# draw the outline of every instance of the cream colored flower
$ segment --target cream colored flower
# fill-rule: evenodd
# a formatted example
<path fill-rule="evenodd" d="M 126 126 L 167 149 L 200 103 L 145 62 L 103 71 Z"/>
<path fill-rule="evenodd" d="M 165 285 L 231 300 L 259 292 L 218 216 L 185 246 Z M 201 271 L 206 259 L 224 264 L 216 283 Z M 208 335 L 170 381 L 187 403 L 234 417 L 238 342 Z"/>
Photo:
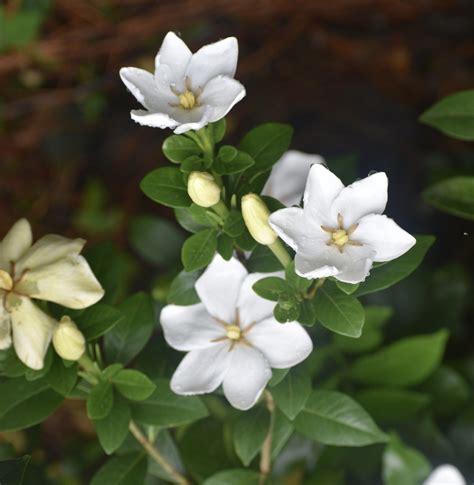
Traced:
<path fill-rule="evenodd" d="M 69 239 L 56 235 L 46 235 L 33 244 L 30 224 L 27 220 L 22 219 L 15 223 L 0 244 L 0 349 L 9 348 L 12 343 L 19 358 L 25 365 L 33 369 L 41 369 L 54 330 L 58 323 L 39 308 L 31 299 L 49 301 L 73 309 L 82 309 L 92 305 L 102 298 L 104 291 L 92 272 L 86 260 L 79 254 L 86 242 L 81 239 Z"/>

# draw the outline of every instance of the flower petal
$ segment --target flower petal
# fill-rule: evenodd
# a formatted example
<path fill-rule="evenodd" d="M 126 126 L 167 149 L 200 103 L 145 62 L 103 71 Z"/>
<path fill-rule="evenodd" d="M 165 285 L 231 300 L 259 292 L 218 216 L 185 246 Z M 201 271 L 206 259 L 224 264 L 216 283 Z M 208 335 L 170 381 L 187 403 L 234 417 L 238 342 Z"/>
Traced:
<path fill-rule="evenodd" d="M 446 464 L 437 467 L 423 484 L 424 485 L 466 485 L 466 482 L 461 474 L 458 469 L 451 465 Z"/>
<path fill-rule="evenodd" d="M 209 348 L 194 350 L 188 353 L 181 362 L 172 377 L 171 382 L 171 388 L 176 394 L 185 395 L 203 394 L 213 392 L 221 384 L 228 369 L 231 358 L 233 352 L 229 352 L 229 346 L 226 342 Z"/>
<path fill-rule="evenodd" d="M 11 333 L 11 326 L 10 315 L 4 307 L 3 303 L 0 302 L 0 350 L 4 350 L 10 347 L 12 342 Z"/>
<path fill-rule="evenodd" d="M 384 215 L 372 214 L 366 216 L 359 220 L 359 225 L 354 233 L 354 239 L 368 245 L 375 250 L 375 255 L 374 260 L 378 262 L 383 262 L 392 260 L 402 255 L 416 244 L 416 239 L 411 235 L 400 227 L 391 219 Z"/>
<path fill-rule="evenodd" d="M 140 103 L 146 108 L 151 111 L 160 111 L 163 107 L 163 102 L 159 102 L 159 93 L 153 75 L 147 71 L 138 68 L 130 67 L 125 67 L 120 70 L 120 76 L 123 82 L 136 99 Z M 170 90 L 170 96 L 172 94 Z"/>
<path fill-rule="evenodd" d="M 21 273 L 25 269 L 32 270 L 42 266 L 47 265 L 69 256 L 74 256 L 79 254 L 85 245 L 86 241 L 82 239 L 71 239 L 56 235 L 46 235 L 40 239 L 24 253 L 17 263 L 16 268 L 17 273 Z"/>
<path fill-rule="evenodd" d="M 47 315 L 41 310 L 28 298 L 15 296 L 9 298 L 9 306 L 13 335 L 13 342 L 16 353 L 21 361 L 27 366 L 36 370 L 42 369 L 44 360 L 51 338 L 53 329 L 57 322 Z"/>
<path fill-rule="evenodd" d="M 331 207 L 335 199 L 340 193 L 343 190 L 344 186 L 340 179 L 323 165 L 318 164 L 312 166 L 310 170 L 304 194 L 304 205 L 305 215 L 317 225 L 322 225 L 333 226 L 336 220 L 331 215 Z"/>
<path fill-rule="evenodd" d="M 313 347 L 312 341 L 305 329 L 298 322 L 291 322 L 283 324 L 278 323 L 273 317 L 267 319 L 256 324 L 246 336 L 247 340 L 261 351 L 272 368 L 286 368 L 294 366 L 306 359 L 312 351 Z"/>
<path fill-rule="evenodd" d="M 15 288 L 21 293 L 39 299 L 54 302 L 69 308 L 80 309 L 93 305 L 103 297 L 104 291 L 91 270 L 85 258 L 79 255 L 71 255 L 45 265 L 36 267 L 26 272 Z"/>
<path fill-rule="evenodd" d="M 143 110 L 132 110 L 130 113 L 132 119 L 139 124 L 143 126 L 155 127 L 163 129 L 168 128 L 174 128 L 178 126 L 179 122 L 171 118 L 168 114 L 162 113 L 154 113 Z"/>
<path fill-rule="evenodd" d="M 237 303 L 237 307 L 239 311 L 240 321 L 240 325 L 242 329 L 251 324 L 260 321 L 273 315 L 273 310 L 275 306 L 275 303 L 259 296 L 252 288 L 254 284 L 259 280 L 266 277 L 275 276 L 284 278 L 284 272 L 276 272 L 274 273 L 253 273 L 248 275 L 243 281 L 240 291 Z"/>
<path fill-rule="evenodd" d="M 274 166 L 261 194 L 270 196 L 279 200 L 287 206 L 298 205 L 301 201 L 310 169 L 313 164 L 319 164 L 324 163 L 324 159 L 318 155 L 313 155 L 294 150 L 288 150 Z"/>
<path fill-rule="evenodd" d="M 0 244 L 0 268 L 9 269 L 10 262 L 16 262 L 28 249 L 32 243 L 32 233 L 30 223 L 25 219 L 20 219 L 13 225 Z"/>
<path fill-rule="evenodd" d="M 155 59 L 155 65 L 157 69 L 160 65 L 165 65 L 169 66 L 174 78 L 174 82 L 179 79 L 185 76 L 186 69 L 191 59 L 192 55 L 190 50 L 181 38 L 177 36 L 174 32 L 168 32 L 165 37 L 158 53 Z"/>
<path fill-rule="evenodd" d="M 225 396 L 232 406 L 243 411 L 249 409 L 256 403 L 272 375 L 269 364 L 261 352 L 255 348 L 242 344 L 237 344 L 231 353 L 232 357 L 228 370 L 224 377 L 223 388 Z"/>
<path fill-rule="evenodd" d="M 332 214 L 335 219 L 339 213 L 342 215 L 345 228 L 347 229 L 353 224 L 359 221 L 359 219 L 368 214 L 381 214 L 385 210 L 388 194 L 388 180 L 385 172 L 379 172 L 357 181 L 343 189 L 334 201 L 332 208 Z"/>
<path fill-rule="evenodd" d="M 220 75 L 233 77 L 236 70 L 238 55 L 238 43 L 236 37 L 229 37 L 218 42 L 204 46 L 195 53 L 192 57 L 187 68 L 186 75 L 189 76 L 193 90 L 204 87 L 210 80 Z"/>
<path fill-rule="evenodd" d="M 196 282 L 195 287 L 198 294 L 202 302 L 208 311 L 212 316 L 220 319 L 229 324 L 235 322 L 237 302 L 241 286 L 244 279 L 248 273 L 244 266 L 235 258 L 225 261 L 220 255 L 216 255 L 211 263 L 201 276 Z"/>
<path fill-rule="evenodd" d="M 160 319 L 163 329 L 166 342 L 172 347 L 178 350 L 187 351 L 208 347 L 217 344 L 210 342 L 214 339 L 225 336 L 225 331 L 222 325 L 212 318 L 202 303 L 186 306 L 168 305 L 162 309 Z"/>
<path fill-rule="evenodd" d="M 214 122 L 219 120 L 227 114 L 235 104 L 245 97 L 246 93 L 244 86 L 239 82 L 231 78 L 224 76 L 218 76 L 207 83 L 199 100 L 202 104 L 211 106 L 213 108 L 210 114 L 210 122 Z"/>
<path fill-rule="evenodd" d="M 348 283 L 355 284 L 363 282 L 369 274 L 373 264 L 373 259 L 370 257 L 365 257 L 360 259 L 356 260 L 345 270 L 338 273 L 334 276 L 337 280 Z"/>
<path fill-rule="evenodd" d="M 269 218 L 269 223 L 281 239 L 293 249 L 297 251 L 302 239 L 304 238 L 308 228 L 305 222 L 305 217 L 303 209 L 295 207 L 281 209 L 271 214 Z"/>

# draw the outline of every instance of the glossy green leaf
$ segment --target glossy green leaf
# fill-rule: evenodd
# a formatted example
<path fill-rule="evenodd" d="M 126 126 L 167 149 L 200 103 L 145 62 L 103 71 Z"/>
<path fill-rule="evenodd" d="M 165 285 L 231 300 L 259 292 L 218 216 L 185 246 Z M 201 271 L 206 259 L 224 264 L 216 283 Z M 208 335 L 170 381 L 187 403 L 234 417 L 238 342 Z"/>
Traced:
<path fill-rule="evenodd" d="M 234 253 L 234 242 L 233 238 L 224 233 L 220 233 L 218 237 L 217 242 L 217 252 L 222 256 L 224 260 L 229 261 L 232 257 Z"/>
<path fill-rule="evenodd" d="M 348 396 L 339 392 L 319 390 L 312 393 L 308 399 L 304 408 L 298 415 L 294 421 L 294 425 L 297 431 L 310 438 L 324 444 L 338 446 L 363 446 L 387 441 L 387 435 L 380 430 L 366 411 L 356 402 Z"/>
<path fill-rule="evenodd" d="M 195 289 L 195 284 L 201 273 L 200 271 L 191 272 L 181 271 L 174 279 L 171 284 L 167 298 L 167 302 L 170 304 L 181 305 L 190 305 L 198 303 L 200 300 Z"/>
<path fill-rule="evenodd" d="M 100 382 L 94 386 L 87 400 L 87 411 L 88 417 L 92 420 L 100 420 L 105 418 L 111 410 L 113 406 L 114 401 L 113 386 L 108 382 Z"/>
<path fill-rule="evenodd" d="M 210 477 L 203 482 L 203 485 L 259 485 L 259 475 L 256 471 L 241 469 L 231 469 L 219 472 Z"/>
<path fill-rule="evenodd" d="M 219 175 L 224 175 L 237 174 L 243 172 L 255 164 L 255 160 L 246 152 L 237 150 L 233 147 L 222 146 L 220 150 L 217 158 L 213 166 L 213 170 Z M 229 148 L 235 150 L 235 153 L 231 153 L 230 149 L 226 150 L 224 149 Z"/>
<path fill-rule="evenodd" d="M 289 288 L 285 280 L 281 278 L 273 276 L 260 279 L 252 287 L 255 292 L 256 293 L 263 298 L 273 301 L 278 301 L 280 296 L 283 292 L 289 291 Z"/>
<path fill-rule="evenodd" d="M 163 205 L 174 208 L 187 207 L 191 204 L 191 200 L 187 192 L 187 188 L 184 180 L 183 175 L 179 169 L 174 167 L 165 167 L 154 170 L 145 176 L 140 185 L 141 190 L 152 200 Z"/>
<path fill-rule="evenodd" d="M 231 210 L 231 211 L 225 221 L 223 227 L 223 231 L 227 234 L 232 237 L 238 237 L 243 232 L 245 228 L 245 224 L 242 215 L 239 211 L 235 210 Z"/>
<path fill-rule="evenodd" d="M 226 130 L 226 122 L 225 118 L 221 118 L 221 119 L 208 125 L 208 129 L 212 129 L 212 133 L 213 137 L 215 143 L 219 143 L 224 138 Z"/>
<path fill-rule="evenodd" d="M 63 360 L 60 357 L 56 356 L 55 357 L 49 371 L 46 376 L 47 381 L 53 390 L 57 392 L 63 396 L 67 396 L 71 391 L 76 383 L 77 379 L 77 364 L 75 363 L 66 367 Z"/>
<path fill-rule="evenodd" d="M 430 204 L 440 210 L 459 217 L 469 220 L 474 220 L 474 177 L 470 176 L 459 176 L 443 180 L 428 187 L 423 193 L 424 199 Z"/>
<path fill-rule="evenodd" d="M 304 292 L 313 284 L 313 280 L 303 278 L 296 274 L 294 264 L 294 260 L 285 268 L 285 278 L 288 284 L 297 291 Z"/>
<path fill-rule="evenodd" d="M 71 313 L 71 317 L 76 323 L 88 341 L 96 339 L 105 334 L 122 321 L 126 317 L 119 310 L 111 306 L 99 303 L 80 312 L 76 317 Z"/>
<path fill-rule="evenodd" d="M 373 354 L 361 357 L 353 363 L 348 374 L 353 380 L 369 385 L 396 386 L 406 386 L 420 383 L 430 375 L 440 364 L 448 336 L 448 332 L 444 329 L 432 334 L 409 337 L 398 341 L 384 348 Z"/>
<path fill-rule="evenodd" d="M 186 240 L 182 248 L 182 260 L 185 270 L 189 272 L 200 269 L 208 265 L 212 260 L 217 249 L 217 232 L 213 229 L 207 229 L 193 235 Z"/>
<path fill-rule="evenodd" d="M 254 250 L 251 255 L 247 262 L 247 266 L 250 272 L 273 272 L 278 271 L 282 269 L 281 263 L 279 261 L 275 256 L 266 246 L 258 245 Z"/>
<path fill-rule="evenodd" d="M 0 483 L 3 485 L 22 485 L 26 469 L 30 461 L 30 456 L 26 455 L 22 457 L 14 459 L 0 461 Z"/>
<path fill-rule="evenodd" d="M 105 463 L 94 476 L 89 485 L 103 485 L 107 484 L 120 485 L 144 485 L 147 469 L 147 457 L 144 451 L 117 456 L 112 458 Z"/>
<path fill-rule="evenodd" d="M 165 139 L 163 143 L 162 150 L 165 156 L 172 162 L 177 163 L 181 163 L 187 158 L 193 155 L 199 155 L 201 152 L 200 148 L 197 145 L 193 140 L 185 136 L 181 135 L 171 135 Z"/>
<path fill-rule="evenodd" d="M 155 384 L 144 374 L 134 369 L 123 369 L 116 373 L 111 379 L 117 390 L 126 398 L 135 401 L 142 401 L 150 397 L 156 388 Z"/>

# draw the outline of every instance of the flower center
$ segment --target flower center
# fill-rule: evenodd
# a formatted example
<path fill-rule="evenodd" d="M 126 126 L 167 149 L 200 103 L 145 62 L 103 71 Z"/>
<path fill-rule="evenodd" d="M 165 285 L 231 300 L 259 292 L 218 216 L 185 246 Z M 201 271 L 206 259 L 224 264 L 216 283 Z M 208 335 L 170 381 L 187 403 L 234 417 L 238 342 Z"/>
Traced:
<path fill-rule="evenodd" d="M 362 243 L 350 239 L 352 235 L 357 228 L 359 223 L 354 223 L 346 230 L 344 226 L 343 216 L 340 214 L 338 214 L 337 219 L 338 223 L 338 227 L 334 229 L 322 225 L 321 228 L 326 232 L 330 234 L 331 238 L 326 244 L 330 246 L 334 245 L 339 251 L 341 253 L 343 252 L 343 248 L 347 245 L 358 246 L 362 246 Z"/>
<path fill-rule="evenodd" d="M 187 110 L 192 109 L 196 104 L 196 99 L 192 91 L 191 91 L 187 89 L 184 93 L 179 95 L 179 99 L 180 105 L 183 108 Z"/>
<path fill-rule="evenodd" d="M 234 341 L 238 341 L 240 339 L 241 335 L 241 330 L 239 326 L 235 325 L 228 325 L 226 328 L 226 334 L 227 338 Z"/>
<path fill-rule="evenodd" d="M 3 270 L 0 270 L 0 289 L 7 291 L 11 291 L 13 288 L 13 280 L 9 273 Z"/>

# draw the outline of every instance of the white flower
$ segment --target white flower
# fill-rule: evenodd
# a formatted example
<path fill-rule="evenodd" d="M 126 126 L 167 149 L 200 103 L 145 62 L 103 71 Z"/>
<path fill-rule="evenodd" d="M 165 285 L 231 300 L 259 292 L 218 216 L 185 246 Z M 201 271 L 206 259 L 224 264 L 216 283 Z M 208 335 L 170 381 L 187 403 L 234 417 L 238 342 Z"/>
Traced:
<path fill-rule="evenodd" d="M 10 230 L 0 244 L 0 349 L 9 348 L 12 343 L 19 358 L 25 365 L 33 369 L 41 369 L 53 332 L 57 325 L 57 321 L 44 313 L 30 298 L 54 302 L 69 308 L 78 309 L 86 308 L 101 299 L 104 292 L 85 259 L 79 255 L 86 241 L 80 239 L 71 240 L 57 235 L 46 235 L 33 244 L 30 224 L 24 219 L 20 219 Z"/>
<path fill-rule="evenodd" d="M 282 239 L 296 251 L 295 266 L 297 274 L 309 279 L 332 276 L 341 281 L 351 283 L 358 283 L 365 280 L 374 262 L 386 262 L 399 257 L 411 248 L 416 242 L 415 238 L 403 230 L 391 219 L 382 214 L 386 206 L 388 181 L 385 173 L 376 173 L 345 187 L 337 177 L 322 165 L 313 165 L 309 174 L 304 194 L 304 209 L 296 207 L 281 209 L 270 216 L 269 222 Z"/>
<path fill-rule="evenodd" d="M 249 274 L 243 265 L 234 258 L 227 262 L 217 255 L 203 274 L 197 281 L 195 286 L 202 303 L 189 306 L 168 305 L 162 310 L 161 321 L 167 343 L 175 349 L 188 352 L 176 370 L 171 381 L 171 388 L 177 394 L 190 395 L 214 392 L 222 383 L 225 396 L 234 407 L 243 410 L 249 409 L 255 404 L 272 375 L 271 368 L 289 368 L 303 361 L 312 352 L 311 338 L 298 322 L 280 324 L 273 317 L 273 303 L 260 297 L 253 291 L 252 286 L 256 281 L 269 274 Z"/>
<path fill-rule="evenodd" d="M 277 199 L 287 206 L 298 205 L 301 200 L 305 186 L 309 171 L 312 165 L 324 163 L 324 159 L 318 155 L 313 155 L 294 150 L 289 150 L 281 158 L 273 167 L 270 175 L 262 191 L 262 195 L 267 195 Z"/>
<path fill-rule="evenodd" d="M 466 482 L 463 477 L 460 473 L 454 466 L 446 464 L 438 467 L 434 470 L 425 482 L 423 482 L 423 485 L 466 485 Z"/>
<path fill-rule="evenodd" d="M 263 200 L 256 194 L 251 193 L 243 196 L 241 202 L 242 215 L 247 228 L 254 239 L 259 243 L 263 245 L 271 245 L 279 238 L 275 232 L 270 226 L 268 222 L 270 212 Z"/>
<path fill-rule="evenodd" d="M 154 75 L 142 69 L 127 67 L 120 70 L 121 79 L 138 101 L 144 106 L 147 110 L 131 110 L 132 119 L 142 125 L 163 128 L 171 128 L 178 134 L 191 130 L 197 130 L 224 117 L 236 103 L 245 96 L 245 88 L 233 78 L 236 70 L 238 54 L 237 38 L 231 37 L 203 47 L 193 54 L 182 40 L 171 31 L 165 37 L 161 47 L 155 59 L 155 71 Z"/>

